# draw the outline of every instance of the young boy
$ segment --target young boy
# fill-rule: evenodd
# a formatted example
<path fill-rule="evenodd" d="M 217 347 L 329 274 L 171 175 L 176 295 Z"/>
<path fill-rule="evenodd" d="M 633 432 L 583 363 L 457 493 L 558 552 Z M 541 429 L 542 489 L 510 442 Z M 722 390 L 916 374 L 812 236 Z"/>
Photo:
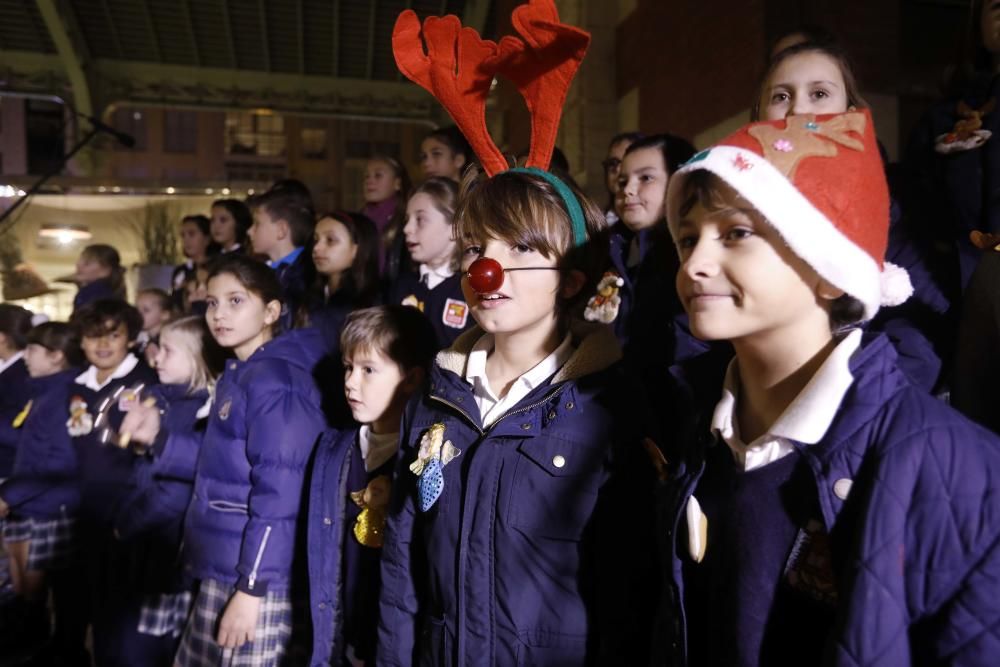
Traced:
<path fill-rule="evenodd" d="M 169 638 L 151 637 L 137 633 L 143 582 L 142 577 L 152 574 L 143 568 L 150 557 L 117 539 L 112 530 L 121 505 L 131 487 L 134 454 L 117 446 L 115 435 L 130 402 L 142 400 L 138 388 L 158 382 L 156 373 L 131 351 L 142 326 L 142 317 L 137 309 L 123 301 L 109 299 L 96 301 L 75 312 L 71 322 L 80 332 L 82 349 L 89 366 L 77 377 L 72 388 L 66 427 L 73 439 L 78 458 L 81 499 L 80 517 L 81 547 L 84 556 L 85 578 L 90 587 L 90 614 L 93 625 L 94 662 L 101 665 L 162 664 L 172 646 Z"/>
<path fill-rule="evenodd" d="M 316 450 L 311 476 L 308 517 L 308 562 L 314 642 L 311 664 L 375 664 L 380 580 L 379 571 L 383 534 L 397 449 L 400 418 L 410 396 L 421 388 L 437 348 L 434 330 L 420 311 L 396 304 L 354 311 L 348 318 L 341 335 L 346 399 L 359 428 L 327 432 Z"/>
<path fill-rule="evenodd" d="M 749 126 L 691 160 L 671 179 L 667 214 L 682 262 L 676 283 L 695 335 L 706 340 L 730 340 L 736 352 L 721 387 L 695 406 L 696 434 L 667 457 L 660 506 L 664 582 L 658 643 L 660 665 L 835 665 L 991 664 L 1000 653 L 1000 636 L 990 630 L 1000 617 L 996 583 L 1000 570 L 1000 441 L 916 387 L 898 370 L 892 344 L 883 336 L 867 336 L 854 326 L 909 296 L 909 279 L 885 260 L 890 200 L 868 111 L 827 116 L 804 115 Z"/>
<path fill-rule="evenodd" d="M 309 252 L 302 252 L 312 239 L 315 221 L 311 199 L 304 186 L 286 187 L 279 183 L 263 194 L 250 200 L 250 205 L 254 221 L 248 232 L 253 245 L 254 253 L 268 256 L 268 265 L 275 270 L 285 296 L 281 320 L 284 331 L 291 329 L 306 291 L 313 281 L 315 273 Z"/>

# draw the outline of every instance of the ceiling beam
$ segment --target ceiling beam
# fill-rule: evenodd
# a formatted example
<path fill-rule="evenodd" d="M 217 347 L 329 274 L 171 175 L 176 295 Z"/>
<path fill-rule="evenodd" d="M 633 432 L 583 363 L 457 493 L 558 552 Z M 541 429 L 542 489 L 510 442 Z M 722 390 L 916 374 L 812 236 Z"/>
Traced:
<path fill-rule="evenodd" d="M 101 6 L 105 21 L 112 38 L 116 53 L 118 58 L 123 58 L 124 54 L 119 36 L 111 13 L 106 0 L 100 0 Z"/>
<path fill-rule="evenodd" d="M 481 34 L 483 33 L 488 16 L 491 0 L 466 0 L 462 20 L 462 24 L 466 26 L 471 27 Z"/>
<path fill-rule="evenodd" d="M 70 83 L 73 93 L 74 106 L 79 112 L 89 116 L 95 115 L 92 93 L 88 79 L 84 69 L 84 63 L 83 56 L 72 38 L 65 22 L 59 13 L 55 5 L 55 0 L 36 0 L 36 4 L 55 47 L 63 69 Z"/>
<path fill-rule="evenodd" d="M 192 18 L 190 6 L 190 0 L 180 0 L 181 10 L 187 23 L 196 65 L 201 66 L 202 62 L 198 45 L 194 22 Z"/>
<path fill-rule="evenodd" d="M 159 38 L 153 20 L 151 11 L 147 0 L 142 0 L 139 4 L 142 10 L 151 39 L 151 43 L 153 47 L 155 60 L 162 63 L 163 59 Z"/>
<path fill-rule="evenodd" d="M 230 55 L 230 66 L 235 69 L 239 67 L 235 45 L 231 20 L 228 3 L 228 0 L 221 0 L 221 6 L 223 14 L 225 35 Z"/>
<path fill-rule="evenodd" d="M 259 26 L 261 33 L 261 45 L 263 50 L 265 61 L 265 70 L 270 73 L 272 69 L 270 54 L 269 35 L 268 37 L 265 0 L 258 0 L 258 8 Z"/>
<path fill-rule="evenodd" d="M 305 62 L 306 58 L 305 53 L 305 29 L 304 8 L 303 6 L 304 0 L 298 0 L 296 7 L 298 23 L 298 44 L 299 48 L 298 53 L 299 69 L 299 73 L 305 75 Z"/>
<path fill-rule="evenodd" d="M 374 46 L 375 28 L 377 12 L 377 0 L 370 0 L 368 41 L 367 52 L 366 73 L 365 78 L 369 80 L 373 79 L 374 61 Z"/>
<path fill-rule="evenodd" d="M 340 34 L 339 30 L 340 18 L 340 0 L 333 0 L 333 39 L 331 40 L 332 46 L 332 64 L 331 75 L 335 77 L 339 76 L 339 42 Z"/>

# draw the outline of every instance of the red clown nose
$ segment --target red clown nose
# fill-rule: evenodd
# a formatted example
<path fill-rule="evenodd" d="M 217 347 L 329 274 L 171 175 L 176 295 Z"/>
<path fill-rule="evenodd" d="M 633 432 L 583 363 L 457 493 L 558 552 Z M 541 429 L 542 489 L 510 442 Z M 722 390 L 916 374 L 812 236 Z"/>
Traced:
<path fill-rule="evenodd" d="M 467 272 L 469 283 L 478 294 L 488 294 L 499 290 L 504 281 L 504 269 L 496 260 L 486 257 L 481 257 L 473 262 Z"/>

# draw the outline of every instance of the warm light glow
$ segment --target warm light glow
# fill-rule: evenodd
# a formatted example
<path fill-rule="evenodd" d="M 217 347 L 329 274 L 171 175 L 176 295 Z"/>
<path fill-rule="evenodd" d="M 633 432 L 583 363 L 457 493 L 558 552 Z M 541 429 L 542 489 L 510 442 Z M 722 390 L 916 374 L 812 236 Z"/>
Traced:
<path fill-rule="evenodd" d="M 83 241 L 91 239 L 92 235 L 88 228 L 82 225 L 62 224 L 43 224 L 39 232 L 41 237 L 52 239 L 61 245 L 69 245 L 77 241 Z"/>
<path fill-rule="evenodd" d="M 166 188 L 166 193 L 169 194 L 174 194 L 176 191 L 177 190 L 173 187 L 171 186 Z"/>
<path fill-rule="evenodd" d="M 229 188 L 228 187 L 224 187 L 221 191 L 222 194 L 228 196 L 230 193 L 231 192 Z"/>
<path fill-rule="evenodd" d="M 0 185 L 0 197 L 12 197 L 16 196 L 17 190 L 13 186 L 7 185 Z"/>
<path fill-rule="evenodd" d="M 214 189 L 212 188 L 206 188 L 205 190 L 205 194 L 207 195 L 211 195 L 214 193 Z"/>
<path fill-rule="evenodd" d="M 249 188 L 247 191 L 248 196 L 249 195 L 253 195 L 255 191 L 253 188 Z"/>
<path fill-rule="evenodd" d="M 115 186 L 111 189 L 114 193 L 118 193 L 121 192 L 121 187 L 119 186 Z"/>
<path fill-rule="evenodd" d="M 99 192 L 102 193 L 106 192 L 107 190 L 108 189 L 104 186 L 99 186 L 98 189 Z"/>

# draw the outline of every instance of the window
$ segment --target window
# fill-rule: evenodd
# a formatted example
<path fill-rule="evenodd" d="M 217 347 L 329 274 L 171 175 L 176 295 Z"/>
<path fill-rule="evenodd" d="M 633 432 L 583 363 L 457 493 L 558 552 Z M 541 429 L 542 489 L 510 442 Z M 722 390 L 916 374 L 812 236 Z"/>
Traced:
<path fill-rule="evenodd" d="M 144 151 L 148 150 L 146 114 L 142 109 L 131 107 L 121 107 L 115 110 L 112 125 L 117 130 L 131 136 L 136 140 L 133 148 L 127 148 L 116 141 L 112 142 L 116 150 L 127 150 Z"/>
<path fill-rule="evenodd" d="M 327 133 L 325 128 L 307 128 L 301 129 L 301 136 L 302 156 L 308 159 L 326 159 L 327 155 Z"/>
<path fill-rule="evenodd" d="M 284 126 L 284 118 L 280 115 L 271 112 L 256 111 L 252 112 L 231 112 L 226 114 L 226 153 L 230 155 L 252 155 L 268 157 L 283 156 L 286 152 L 286 138 Z"/>
<path fill-rule="evenodd" d="M 164 151 L 170 153 L 197 153 L 198 137 L 198 113 L 194 111 L 176 110 L 166 110 L 164 114 L 164 134 L 163 141 Z"/>

